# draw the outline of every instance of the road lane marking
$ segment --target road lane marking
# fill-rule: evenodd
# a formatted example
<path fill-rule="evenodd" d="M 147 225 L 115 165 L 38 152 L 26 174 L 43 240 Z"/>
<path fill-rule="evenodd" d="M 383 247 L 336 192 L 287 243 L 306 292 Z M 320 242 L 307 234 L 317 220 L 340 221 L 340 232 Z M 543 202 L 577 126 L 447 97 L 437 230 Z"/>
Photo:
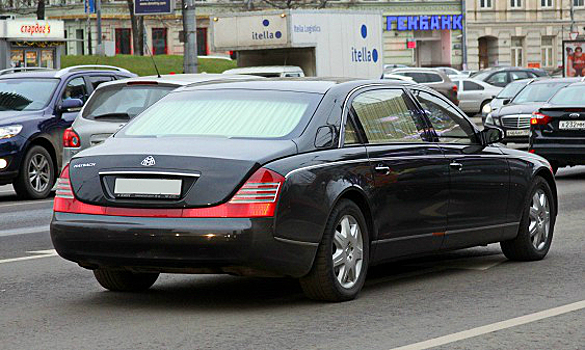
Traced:
<path fill-rule="evenodd" d="M 53 200 L 52 198 L 50 199 L 41 200 L 37 200 L 21 202 L 6 203 L 0 204 L 0 208 L 6 207 L 10 207 L 27 205 L 42 204 L 51 202 L 52 204 Z"/>
<path fill-rule="evenodd" d="M 27 227 L 21 228 L 17 228 L 4 230 L 0 230 L 0 237 L 5 237 L 9 236 L 20 235 L 36 233 L 40 233 L 47 232 L 51 229 L 49 225 L 42 225 L 44 226 Z"/>
<path fill-rule="evenodd" d="M 392 349 L 393 350 L 423 350 L 432 348 L 483 335 L 494 332 L 534 322 L 585 309 L 585 300 L 576 302 L 519 317 L 478 327 L 463 331 L 454 333 L 425 341 Z"/>
<path fill-rule="evenodd" d="M 31 251 L 27 252 L 35 255 L 6 259 L 0 260 L 0 264 L 10 263 L 23 261 L 39 259 L 44 258 L 53 257 L 58 255 L 56 251 L 53 249 L 49 249 L 51 250 Z"/>

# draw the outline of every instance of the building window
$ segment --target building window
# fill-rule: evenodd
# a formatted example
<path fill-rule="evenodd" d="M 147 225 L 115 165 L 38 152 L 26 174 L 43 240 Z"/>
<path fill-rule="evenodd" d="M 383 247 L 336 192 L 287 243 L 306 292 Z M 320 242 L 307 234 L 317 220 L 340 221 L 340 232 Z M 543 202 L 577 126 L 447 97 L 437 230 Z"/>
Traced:
<path fill-rule="evenodd" d="M 553 0 L 540 0 L 541 7 L 545 8 L 552 7 L 553 7 Z M 582 1 L 584 0 L 580 0 Z"/>
<path fill-rule="evenodd" d="M 127 28 L 115 28 L 115 46 L 116 54 L 131 54 L 131 29 Z"/>
<path fill-rule="evenodd" d="M 479 0 L 480 2 L 480 8 L 491 8 L 492 6 L 492 0 Z"/>
<path fill-rule="evenodd" d="M 578 7 L 582 7 L 585 6 L 585 0 L 573 0 L 573 2 L 574 6 Z"/>
<path fill-rule="evenodd" d="M 512 66 L 522 67 L 523 65 L 523 38 L 512 38 L 511 43 L 511 62 Z"/>
<path fill-rule="evenodd" d="M 554 39 L 551 35 L 547 37 L 543 36 L 541 39 L 541 63 L 543 67 L 553 67 L 553 47 L 554 49 L 553 40 Z"/>
<path fill-rule="evenodd" d="M 518 8 L 522 7 L 522 0 L 510 0 L 510 7 L 513 8 Z"/>
<path fill-rule="evenodd" d="M 152 39 L 153 55 L 161 55 L 167 54 L 168 50 L 167 43 L 167 28 L 152 28 Z"/>

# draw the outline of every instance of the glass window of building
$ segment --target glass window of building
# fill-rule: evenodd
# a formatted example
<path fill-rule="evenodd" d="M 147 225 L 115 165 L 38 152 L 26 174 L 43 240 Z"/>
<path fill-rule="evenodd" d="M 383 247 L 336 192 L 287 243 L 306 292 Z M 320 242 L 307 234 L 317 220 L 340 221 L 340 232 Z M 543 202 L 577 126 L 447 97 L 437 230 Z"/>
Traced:
<path fill-rule="evenodd" d="M 479 0 L 480 2 L 480 8 L 491 8 L 492 6 L 492 0 Z"/>
<path fill-rule="evenodd" d="M 553 0 L 542 0 L 540 1 L 541 7 L 553 7 Z"/>
<path fill-rule="evenodd" d="M 522 67 L 523 65 L 523 38 L 515 37 L 513 37 L 511 41 L 511 60 L 512 66 Z"/>
<path fill-rule="evenodd" d="M 573 0 L 573 2 L 574 6 L 578 7 L 582 7 L 585 6 L 585 0 Z"/>
<path fill-rule="evenodd" d="M 545 67 L 552 67 L 553 65 L 553 37 L 551 36 L 543 36 L 541 39 L 541 65 Z"/>
<path fill-rule="evenodd" d="M 522 0 L 510 0 L 510 7 L 513 8 L 518 8 L 522 7 Z"/>

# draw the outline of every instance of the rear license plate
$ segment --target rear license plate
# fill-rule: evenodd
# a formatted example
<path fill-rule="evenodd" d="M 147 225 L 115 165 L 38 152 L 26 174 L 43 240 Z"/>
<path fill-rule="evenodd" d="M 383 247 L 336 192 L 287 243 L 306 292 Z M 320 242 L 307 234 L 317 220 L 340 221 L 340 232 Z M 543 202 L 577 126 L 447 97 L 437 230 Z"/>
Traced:
<path fill-rule="evenodd" d="M 566 130 L 574 130 L 585 129 L 585 121 L 581 120 L 582 121 L 560 121 L 559 124 L 559 129 Z"/>
<path fill-rule="evenodd" d="M 529 130 L 527 129 L 525 130 L 507 130 L 506 132 L 506 136 L 528 136 L 529 134 Z"/>
<path fill-rule="evenodd" d="M 133 178 L 117 178 L 115 181 L 114 192 L 115 196 L 125 198 L 149 198 L 172 199 L 179 198 L 181 193 L 182 180 L 176 179 L 155 179 Z"/>

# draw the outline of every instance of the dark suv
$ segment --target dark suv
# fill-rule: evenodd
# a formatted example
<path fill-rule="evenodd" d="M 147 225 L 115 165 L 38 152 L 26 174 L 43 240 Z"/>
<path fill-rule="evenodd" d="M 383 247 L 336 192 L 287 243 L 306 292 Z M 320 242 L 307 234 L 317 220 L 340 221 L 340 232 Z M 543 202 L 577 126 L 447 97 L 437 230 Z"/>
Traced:
<path fill-rule="evenodd" d="M 137 75 L 121 68 L 109 66 L 74 66 L 59 70 L 40 70 L 0 75 L 0 185 L 12 183 L 19 197 L 35 199 L 44 198 L 48 196 L 54 184 L 58 170 L 61 166 L 62 140 L 63 131 L 71 125 L 79 111 L 94 89 L 103 82 L 132 77 Z"/>

